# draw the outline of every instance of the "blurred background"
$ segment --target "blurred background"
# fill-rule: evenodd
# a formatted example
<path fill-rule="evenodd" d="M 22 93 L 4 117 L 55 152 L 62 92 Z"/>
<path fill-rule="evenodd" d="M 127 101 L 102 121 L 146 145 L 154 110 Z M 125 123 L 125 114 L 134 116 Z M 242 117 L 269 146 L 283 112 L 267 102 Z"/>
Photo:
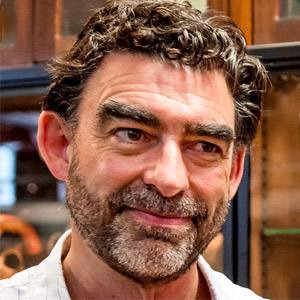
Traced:
<path fill-rule="evenodd" d="M 204 255 L 214 268 L 223 272 L 238 284 L 249 287 L 262 296 L 274 299 L 300 299 L 300 0 L 195 0 L 190 2 L 202 11 L 209 7 L 218 10 L 231 17 L 243 31 L 249 46 L 249 51 L 260 58 L 269 72 L 270 83 L 263 102 L 264 111 L 257 138 L 248 156 L 240 189 L 232 203 L 228 219 L 222 231 L 210 245 Z M 9 277 L 15 272 L 37 263 L 48 254 L 58 237 L 69 225 L 69 216 L 64 206 L 65 196 L 65 184 L 53 178 L 38 153 L 36 140 L 37 122 L 43 98 L 50 80 L 45 66 L 52 57 L 64 55 L 73 43 L 82 26 L 86 21 L 92 9 L 103 5 L 105 0 L 0 0 L 0 80 L 1 106 L 0 127 L 1 131 L 0 150 L 0 232 L 1 236 L 0 251 L 0 278 Z"/>

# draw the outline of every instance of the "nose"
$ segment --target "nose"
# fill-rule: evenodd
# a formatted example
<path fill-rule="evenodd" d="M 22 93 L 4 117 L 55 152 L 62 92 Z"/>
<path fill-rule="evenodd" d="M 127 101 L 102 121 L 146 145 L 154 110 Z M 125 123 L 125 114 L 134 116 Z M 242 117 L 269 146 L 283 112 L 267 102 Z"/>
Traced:
<path fill-rule="evenodd" d="M 189 181 L 187 172 L 185 164 L 182 155 L 180 147 L 174 141 L 170 141 L 165 143 L 160 151 L 159 149 L 156 157 L 154 157 L 150 167 L 146 168 L 143 175 L 145 184 L 151 184 L 155 186 L 163 196 L 168 197 L 174 196 L 180 192 L 185 191 L 189 186 Z"/>

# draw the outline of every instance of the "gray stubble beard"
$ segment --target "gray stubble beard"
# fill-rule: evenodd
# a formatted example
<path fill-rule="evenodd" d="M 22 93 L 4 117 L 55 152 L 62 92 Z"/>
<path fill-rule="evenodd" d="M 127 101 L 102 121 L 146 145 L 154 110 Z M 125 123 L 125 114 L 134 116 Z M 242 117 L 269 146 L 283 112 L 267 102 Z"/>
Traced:
<path fill-rule="evenodd" d="M 228 211 L 228 201 L 226 196 L 222 198 L 213 216 L 210 215 L 204 201 L 200 199 L 189 198 L 181 194 L 170 198 L 163 197 L 153 186 L 149 186 L 142 183 L 135 183 L 114 192 L 103 199 L 89 192 L 79 171 L 78 165 L 75 161 L 71 166 L 67 184 L 67 206 L 74 221 L 81 235 L 92 251 L 110 267 L 124 276 L 133 280 L 145 288 L 162 285 L 179 278 L 194 264 L 198 257 L 206 248 L 209 243 L 221 229 Z M 189 222 L 177 228 L 168 228 L 155 226 L 137 221 L 125 207 L 137 207 L 168 213 L 174 213 L 191 218 Z"/>

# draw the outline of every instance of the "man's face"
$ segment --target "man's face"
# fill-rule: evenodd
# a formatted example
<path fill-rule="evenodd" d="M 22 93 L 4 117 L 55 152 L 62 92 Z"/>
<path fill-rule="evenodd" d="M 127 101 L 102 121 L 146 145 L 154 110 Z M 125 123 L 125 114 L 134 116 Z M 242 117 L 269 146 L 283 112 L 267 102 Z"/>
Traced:
<path fill-rule="evenodd" d="M 80 233 L 92 251 L 112 268 L 146 286 L 173 280 L 182 275 L 195 261 L 221 227 L 227 212 L 231 181 L 230 176 L 233 162 L 234 110 L 232 99 L 223 76 L 218 73 L 198 73 L 190 70 L 176 69 L 142 56 L 134 56 L 127 54 L 110 54 L 102 63 L 100 68 L 90 78 L 83 93 L 82 101 L 79 107 L 79 122 L 77 132 L 68 150 L 70 162 L 69 176 L 67 182 L 67 201 L 71 214 Z"/>

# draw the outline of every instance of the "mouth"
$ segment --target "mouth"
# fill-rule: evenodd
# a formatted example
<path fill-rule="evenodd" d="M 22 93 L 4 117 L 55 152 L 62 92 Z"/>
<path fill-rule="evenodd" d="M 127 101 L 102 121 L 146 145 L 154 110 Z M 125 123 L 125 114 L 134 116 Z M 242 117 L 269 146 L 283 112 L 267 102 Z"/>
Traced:
<path fill-rule="evenodd" d="M 175 227 L 180 226 L 185 224 L 191 220 L 191 218 L 173 214 L 167 214 L 155 211 L 137 208 L 126 207 L 126 210 L 131 214 L 137 219 L 141 221 L 155 226 L 166 227 Z"/>

